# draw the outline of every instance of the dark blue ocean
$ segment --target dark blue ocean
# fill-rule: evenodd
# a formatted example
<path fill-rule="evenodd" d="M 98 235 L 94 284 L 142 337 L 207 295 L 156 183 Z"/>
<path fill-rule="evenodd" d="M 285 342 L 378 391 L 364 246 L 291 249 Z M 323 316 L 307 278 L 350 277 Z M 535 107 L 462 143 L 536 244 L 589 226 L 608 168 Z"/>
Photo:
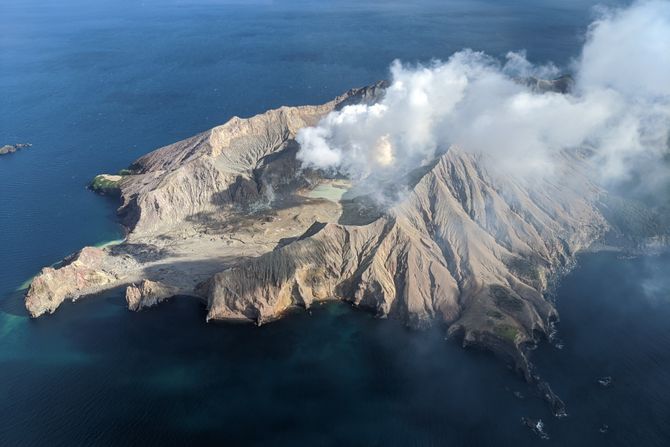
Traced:
<path fill-rule="evenodd" d="M 41 268 L 82 247 L 123 237 L 114 215 L 116 203 L 87 191 L 86 184 L 96 173 L 117 171 L 144 153 L 222 123 L 235 115 L 246 117 L 277 106 L 325 102 L 345 90 L 386 78 L 389 64 L 395 58 L 410 62 L 444 58 L 465 46 L 502 57 L 509 50 L 526 49 L 530 60 L 567 66 L 577 56 L 596 2 L 585 0 L 376 1 L 72 0 L 51 1 L 0 0 L 0 144 L 31 142 L 32 148 L 0 158 L 0 446 L 89 445 L 485 446 L 500 445 L 668 446 L 670 437 L 670 256 L 619 259 L 614 253 L 582 255 L 577 268 L 561 283 L 555 295 L 562 320 L 558 328 L 563 349 L 546 343 L 532 354 L 539 371 L 566 403 L 569 416 L 558 420 L 525 383 L 489 354 L 463 350 L 437 329 L 414 333 L 395 321 L 379 320 L 341 304 L 326 305 L 262 327 L 204 323 L 205 306 L 194 299 L 179 297 L 160 307 L 139 313 L 126 311 L 122 295 L 110 294 L 64 304 L 55 315 L 31 321 L 21 306 L 22 285 Z M 550 439 L 544 441 L 520 422 L 522 416 L 543 420 Z M 612 376 L 611 387 L 598 385 L 598 377 Z"/>

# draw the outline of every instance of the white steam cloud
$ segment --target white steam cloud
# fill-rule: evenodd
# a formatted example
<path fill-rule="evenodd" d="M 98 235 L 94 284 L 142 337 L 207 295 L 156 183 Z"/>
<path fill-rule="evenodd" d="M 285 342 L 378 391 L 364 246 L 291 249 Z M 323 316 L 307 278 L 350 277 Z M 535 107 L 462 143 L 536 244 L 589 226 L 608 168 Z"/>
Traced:
<path fill-rule="evenodd" d="M 297 139 L 301 146 L 298 156 L 303 165 L 343 174 L 354 180 L 378 180 L 392 178 L 428 162 L 453 144 L 467 151 L 491 154 L 500 168 L 507 168 L 517 176 L 552 173 L 552 155 L 565 148 L 584 147 L 592 149 L 603 181 L 625 177 L 634 159 L 659 157 L 667 152 L 670 126 L 670 1 L 640 1 L 626 9 L 601 11 L 601 17 L 590 25 L 581 55 L 572 68 L 575 84 L 570 93 L 540 92 L 518 81 L 524 77 L 553 78 L 560 73 L 554 65 L 536 66 L 527 61 L 524 53 L 509 53 L 504 64 L 482 53 L 466 50 L 456 53 L 445 62 L 435 61 L 425 66 L 406 66 L 397 61 L 391 65 L 391 84 L 382 100 L 375 105 L 351 105 L 328 115 L 317 126 L 300 130 Z"/>

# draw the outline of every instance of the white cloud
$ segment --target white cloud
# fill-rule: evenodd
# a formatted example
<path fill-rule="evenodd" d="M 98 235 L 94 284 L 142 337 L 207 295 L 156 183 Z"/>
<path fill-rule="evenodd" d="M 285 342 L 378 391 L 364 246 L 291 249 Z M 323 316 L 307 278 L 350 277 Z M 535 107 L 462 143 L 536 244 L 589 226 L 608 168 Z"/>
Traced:
<path fill-rule="evenodd" d="M 590 27 L 581 56 L 574 64 L 576 84 L 571 94 L 537 92 L 517 81 L 522 76 L 553 77 L 560 72 L 553 65 L 535 66 L 527 60 L 524 53 L 508 53 L 505 65 L 482 53 L 464 50 L 453 55 L 445 62 L 436 61 L 424 66 L 408 66 L 396 61 L 391 66 L 391 84 L 381 102 L 374 105 L 351 105 L 328 115 L 316 127 L 303 129 L 296 137 L 301 146 L 298 156 L 304 166 L 336 171 L 359 181 L 380 181 L 400 175 L 429 161 L 453 144 L 470 151 L 491 154 L 498 167 L 520 176 L 551 173 L 552 154 L 565 148 L 587 146 L 593 148 L 604 180 L 625 176 L 633 160 L 641 155 L 656 156 L 666 150 L 670 125 L 670 1 L 643 1 L 623 10 L 605 11 Z"/>
<path fill-rule="evenodd" d="M 578 83 L 585 90 L 596 88 L 610 88 L 630 98 L 638 97 L 651 98 L 662 96 L 670 96 L 670 4 L 667 0 L 639 1 L 628 9 L 602 11 L 602 17 L 590 25 L 587 42 L 583 49 L 578 68 Z"/>

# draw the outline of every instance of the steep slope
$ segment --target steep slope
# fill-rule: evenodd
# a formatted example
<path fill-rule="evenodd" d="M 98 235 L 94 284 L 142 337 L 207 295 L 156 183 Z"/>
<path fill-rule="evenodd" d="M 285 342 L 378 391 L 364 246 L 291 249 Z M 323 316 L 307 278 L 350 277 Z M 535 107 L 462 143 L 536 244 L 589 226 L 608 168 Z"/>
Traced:
<path fill-rule="evenodd" d="M 551 180 L 538 179 L 532 186 L 519 184 L 510 179 L 490 175 L 486 169 L 487 161 L 452 147 L 401 202 L 369 225 L 316 224 L 300 239 L 263 256 L 236 265 L 214 276 L 206 285 L 209 308 L 208 319 L 246 319 L 261 323 L 276 318 L 293 305 L 310 306 L 314 301 L 340 299 L 375 310 L 376 315 L 401 317 L 414 326 L 423 326 L 435 321 L 448 324 L 452 333 L 461 332 L 466 344 L 499 345 L 496 350 L 509 354 L 525 374 L 529 374 L 520 346 L 535 339 L 535 333 L 549 334 L 549 321 L 556 316 L 555 308 L 543 296 L 549 277 L 570 262 L 577 251 L 586 247 L 606 230 L 607 225 L 593 204 L 599 192 L 576 167 L 584 165 L 582 161 L 563 154 L 564 172 Z"/>
<path fill-rule="evenodd" d="M 280 157 L 285 152 L 289 155 L 296 149 L 294 139 L 299 128 L 315 125 L 325 114 L 351 103 L 375 101 L 382 93 L 386 83 L 381 82 L 372 86 L 360 89 L 353 89 L 332 101 L 318 106 L 283 107 L 246 119 L 235 117 L 225 124 L 193 137 L 157 150 L 142 157 L 131 165 L 130 170 L 134 175 L 127 176 L 119 185 L 123 202 L 120 212 L 125 217 L 124 222 L 132 229 L 131 238 L 168 232 L 174 227 L 207 215 L 220 215 L 221 208 L 232 204 L 245 205 L 261 199 L 279 185 L 273 184 L 271 178 L 263 176 L 269 156 Z M 291 181 L 298 166 L 294 163 L 284 167 L 280 180 Z"/>

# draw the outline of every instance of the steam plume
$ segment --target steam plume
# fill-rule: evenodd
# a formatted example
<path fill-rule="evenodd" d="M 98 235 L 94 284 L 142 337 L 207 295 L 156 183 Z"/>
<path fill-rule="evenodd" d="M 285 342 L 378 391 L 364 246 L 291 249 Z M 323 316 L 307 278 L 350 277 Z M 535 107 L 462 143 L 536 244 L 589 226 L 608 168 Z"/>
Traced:
<path fill-rule="evenodd" d="M 520 177 L 551 174 L 553 154 L 566 148 L 589 147 L 600 169 L 595 180 L 607 181 L 625 178 L 638 161 L 657 159 L 667 152 L 670 123 L 670 1 L 640 1 L 625 9 L 600 11 L 600 17 L 590 25 L 581 55 L 572 66 L 575 84 L 568 94 L 536 91 L 518 79 L 531 76 L 550 78 L 560 73 L 554 65 L 536 66 L 529 62 L 523 52 L 509 52 L 504 63 L 479 52 L 464 50 L 454 54 L 446 61 L 434 61 L 426 65 L 411 66 L 395 61 L 391 66 L 391 84 L 382 101 L 373 105 L 351 105 L 328 115 L 316 127 L 302 129 L 297 138 L 301 146 L 298 157 L 304 166 L 341 173 L 357 181 L 381 181 L 398 176 L 426 163 L 453 145 L 469 151 L 487 154 L 496 161 L 496 166 Z"/>

